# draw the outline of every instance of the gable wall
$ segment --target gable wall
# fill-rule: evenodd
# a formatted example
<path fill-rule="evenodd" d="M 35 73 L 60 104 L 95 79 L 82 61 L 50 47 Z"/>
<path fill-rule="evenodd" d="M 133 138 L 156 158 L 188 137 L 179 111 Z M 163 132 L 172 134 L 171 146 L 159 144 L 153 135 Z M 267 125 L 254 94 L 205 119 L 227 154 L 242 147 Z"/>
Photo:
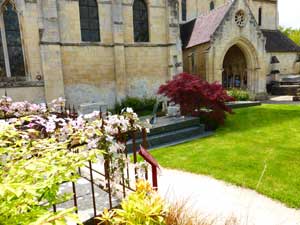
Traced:
<path fill-rule="evenodd" d="M 230 47 L 236 44 L 240 45 L 248 61 L 248 74 L 251 74 L 250 82 L 252 82 L 251 87 L 253 92 L 265 92 L 266 73 L 267 67 L 265 63 L 266 59 L 265 46 L 265 39 L 262 33 L 257 26 L 255 19 L 252 15 L 250 10 L 244 0 L 237 0 L 234 4 L 218 29 L 212 39 L 212 46 L 209 52 L 209 62 L 207 74 L 210 82 L 215 81 L 222 82 L 223 61 L 226 53 Z M 237 25 L 234 18 L 237 11 L 244 10 L 247 17 L 246 24 L 242 29 Z M 252 65 L 249 64 L 251 60 Z"/>

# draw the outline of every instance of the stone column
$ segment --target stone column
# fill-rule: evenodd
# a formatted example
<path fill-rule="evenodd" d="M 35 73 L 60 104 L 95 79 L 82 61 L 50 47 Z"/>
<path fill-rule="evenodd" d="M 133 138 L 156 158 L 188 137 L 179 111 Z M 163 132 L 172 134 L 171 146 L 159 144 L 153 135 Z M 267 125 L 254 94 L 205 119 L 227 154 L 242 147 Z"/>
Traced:
<path fill-rule="evenodd" d="M 116 93 L 116 101 L 120 101 L 127 96 L 127 89 L 126 64 L 125 56 L 124 39 L 124 26 L 123 11 L 122 0 L 113 0 L 112 3 L 112 23 L 114 50 L 114 57 L 115 71 Z"/>
<path fill-rule="evenodd" d="M 61 53 L 60 38 L 59 21 L 57 4 L 57 0 L 42 0 L 41 5 L 42 19 L 43 29 L 40 30 L 41 48 L 41 54 L 43 74 L 45 85 L 45 91 L 46 101 L 49 102 L 53 99 L 60 97 L 64 97 L 64 90 L 63 73 Z"/>
<path fill-rule="evenodd" d="M 36 77 L 42 73 L 41 58 L 40 51 L 41 53 L 40 46 L 39 34 L 38 17 L 38 6 L 37 2 L 27 0 L 26 2 L 21 2 L 25 4 L 20 5 L 21 10 L 19 16 L 21 32 L 24 52 L 25 63 L 27 67 L 28 79 L 31 80 L 36 80 Z"/>
<path fill-rule="evenodd" d="M 168 17 L 167 18 L 167 32 L 168 36 L 166 40 L 169 46 L 168 49 L 168 73 L 167 80 L 171 80 L 173 76 L 178 74 L 182 72 L 183 71 L 183 67 L 182 50 L 180 37 L 179 16 L 179 4 L 178 0 L 174 1 L 175 0 L 166 0 L 166 9 Z"/>

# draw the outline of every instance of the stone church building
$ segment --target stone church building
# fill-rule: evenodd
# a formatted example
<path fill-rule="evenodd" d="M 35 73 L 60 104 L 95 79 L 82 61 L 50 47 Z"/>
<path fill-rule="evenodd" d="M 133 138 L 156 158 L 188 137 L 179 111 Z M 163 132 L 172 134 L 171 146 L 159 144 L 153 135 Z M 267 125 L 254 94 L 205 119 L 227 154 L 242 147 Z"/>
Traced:
<path fill-rule="evenodd" d="M 266 85 L 267 75 L 275 74 L 280 75 L 293 75 L 300 74 L 300 47 L 284 35 L 279 30 L 279 23 L 278 4 L 277 0 L 237 0 L 233 1 L 219 0 L 212 1 L 210 0 L 203 1 L 191 0 L 186 1 L 181 0 L 181 20 L 188 21 L 181 25 L 181 36 L 183 47 L 183 60 L 184 70 L 190 73 L 198 74 L 210 82 L 217 81 L 221 83 L 227 88 L 242 88 L 247 89 L 255 93 L 259 96 L 263 97 L 266 92 Z"/>
<path fill-rule="evenodd" d="M 289 74 L 299 73 L 300 50 L 298 46 L 278 31 L 278 8 L 276 0 L 237 0 L 233 1 L 219 0 L 54 0 L 0 0 L 0 95 L 6 93 L 16 100 L 49 101 L 63 95 L 70 104 L 79 105 L 85 103 L 101 103 L 112 106 L 126 96 L 136 96 L 141 97 L 154 95 L 160 85 L 182 71 L 198 74 L 209 81 L 220 81 L 226 87 L 234 86 L 249 89 L 256 93 L 266 93 L 266 75 L 274 71 Z"/>

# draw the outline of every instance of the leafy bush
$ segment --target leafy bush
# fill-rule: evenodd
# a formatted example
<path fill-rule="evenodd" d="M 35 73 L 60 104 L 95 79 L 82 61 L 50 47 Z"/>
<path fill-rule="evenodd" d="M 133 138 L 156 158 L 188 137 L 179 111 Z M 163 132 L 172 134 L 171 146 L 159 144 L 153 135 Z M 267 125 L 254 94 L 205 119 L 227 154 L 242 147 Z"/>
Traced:
<path fill-rule="evenodd" d="M 230 89 L 232 90 L 228 90 L 228 95 L 232 97 L 237 101 L 246 101 L 250 100 L 250 95 L 248 91 L 239 89 Z"/>
<path fill-rule="evenodd" d="M 180 105 L 181 114 L 184 115 L 199 116 L 202 118 L 208 129 L 215 129 L 218 125 L 222 125 L 224 123 L 226 116 L 226 112 L 232 113 L 231 109 L 225 105 L 225 102 L 232 101 L 235 99 L 228 95 L 221 85 L 215 82 L 215 83 L 210 84 L 206 81 L 202 80 L 200 77 L 192 75 L 186 73 L 182 73 L 174 77 L 174 79 L 168 82 L 160 87 L 158 93 L 166 96 L 173 102 Z"/>
<path fill-rule="evenodd" d="M 124 150 L 126 145 L 118 140 L 119 133 L 126 134 L 132 130 L 141 130 L 137 115 L 129 109 L 120 115 L 110 115 L 100 119 L 98 111 L 84 116 L 66 115 L 60 110 L 64 108 L 64 99 L 54 100 L 47 108 L 45 104 L 39 105 L 23 102 L 14 102 L 8 97 L 2 97 L 0 101 L 0 117 L 12 118 L 8 120 L 0 120 L 0 225 L 7 225 L 13 224 L 22 225 L 43 225 L 47 224 L 66 225 L 72 223 L 81 224 L 74 208 L 52 212 L 52 205 L 64 202 L 72 198 L 72 193 L 64 194 L 59 191 L 60 185 L 66 182 L 75 182 L 79 179 L 78 168 L 85 166 L 88 161 L 97 162 L 100 158 L 105 159 L 109 158 L 110 162 L 115 167 L 110 172 L 111 189 L 115 191 L 122 178 L 126 157 Z"/>
<path fill-rule="evenodd" d="M 141 116 L 149 114 L 151 114 L 153 110 L 156 100 L 155 98 L 144 98 L 130 97 L 128 97 L 121 101 L 121 103 L 117 103 L 115 106 L 115 112 L 117 113 L 121 112 L 121 110 L 128 107 L 131 108 L 137 113 Z"/>
<path fill-rule="evenodd" d="M 95 219 L 100 220 L 100 224 L 107 225 L 126 225 L 128 224 L 133 225 L 137 224 L 142 225 L 165 225 L 165 217 L 167 213 L 164 201 L 162 199 L 157 192 L 153 191 L 150 184 L 144 181 L 137 181 L 137 191 L 131 194 L 125 199 L 121 202 L 121 209 L 116 209 L 111 211 L 105 210 L 100 217 Z"/>

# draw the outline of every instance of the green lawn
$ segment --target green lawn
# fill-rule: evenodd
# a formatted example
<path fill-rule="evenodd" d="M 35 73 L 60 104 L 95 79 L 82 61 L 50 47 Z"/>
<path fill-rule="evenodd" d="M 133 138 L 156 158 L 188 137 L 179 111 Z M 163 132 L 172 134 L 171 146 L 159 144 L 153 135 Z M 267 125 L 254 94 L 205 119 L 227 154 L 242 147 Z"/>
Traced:
<path fill-rule="evenodd" d="M 163 167 L 172 168 L 200 174 L 205 174 L 238 185 L 255 189 L 266 164 L 265 173 L 257 191 L 265 195 L 278 200 L 291 207 L 300 208 L 300 106 L 276 105 L 265 105 L 256 107 L 235 110 L 235 114 L 228 117 L 225 125 L 221 128 L 212 136 L 204 139 L 200 139 L 180 145 L 155 150 L 151 152 Z"/>

